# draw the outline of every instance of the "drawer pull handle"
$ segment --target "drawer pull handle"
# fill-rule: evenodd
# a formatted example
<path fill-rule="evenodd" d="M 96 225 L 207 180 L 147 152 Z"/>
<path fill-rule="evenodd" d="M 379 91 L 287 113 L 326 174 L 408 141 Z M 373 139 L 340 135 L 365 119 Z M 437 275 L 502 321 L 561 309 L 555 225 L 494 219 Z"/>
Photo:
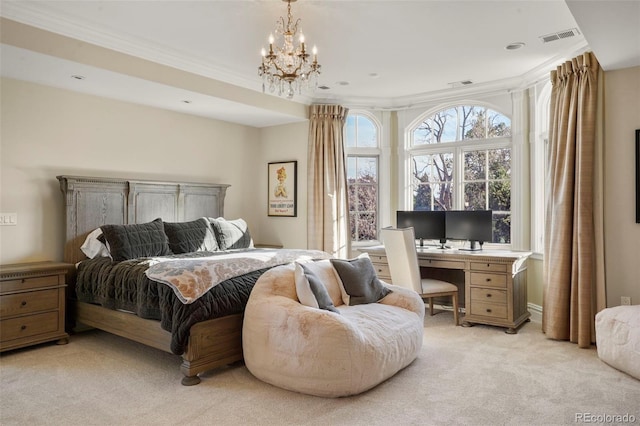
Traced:
<path fill-rule="evenodd" d="M 378 272 L 382 272 L 382 269 L 378 269 Z"/>
<path fill-rule="evenodd" d="M 490 267 L 490 265 L 491 264 L 487 263 L 487 267 Z"/>
<path fill-rule="evenodd" d="M 21 330 L 26 330 L 27 326 L 26 325 L 22 325 L 21 328 Z"/>
<path fill-rule="evenodd" d="M 491 280 L 491 278 L 486 278 L 486 282 L 490 282 Z"/>
<path fill-rule="evenodd" d="M 27 304 L 27 302 L 26 301 L 22 301 L 21 304 L 21 306 L 26 306 Z"/>
<path fill-rule="evenodd" d="M 490 309 L 486 309 L 487 314 L 488 313 L 491 313 L 493 311 Z"/>
<path fill-rule="evenodd" d="M 491 298 L 493 296 L 490 294 L 486 294 L 487 299 L 488 298 Z"/>

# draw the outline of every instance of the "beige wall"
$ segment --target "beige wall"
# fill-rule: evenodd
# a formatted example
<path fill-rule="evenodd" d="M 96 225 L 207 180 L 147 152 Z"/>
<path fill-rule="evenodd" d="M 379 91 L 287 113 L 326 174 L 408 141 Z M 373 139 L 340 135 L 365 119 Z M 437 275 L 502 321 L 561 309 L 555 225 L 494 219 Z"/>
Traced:
<path fill-rule="evenodd" d="M 607 288 L 607 306 L 619 306 L 621 296 L 630 296 L 633 304 L 640 304 L 640 224 L 635 223 L 635 130 L 640 128 L 640 67 L 605 72 L 605 130 L 604 134 L 605 160 L 605 265 Z"/>
<path fill-rule="evenodd" d="M 258 188 L 255 171 L 263 162 L 255 155 L 260 143 L 260 129 L 101 98 L 9 79 L 1 79 L 0 211 L 18 213 L 18 226 L 0 226 L 0 263 L 46 260 L 63 260 L 64 226 L 62 196 L 55 176 L 65 174 L 227 183 L 231 185 L 226 200 L 226 217 L 244 216 L 250 224 L 256 223 L 262 212 L 255 209 Z"/>
<path fill-rule="evenodd" d="M 257 199 L 259 203 L 256 207 L 258 218 L 252 232 L 255 241 L 267 244 L 279 244 L 287 248 L 307 248 L 307 220 L 307 166 L 308 122 L 270 127 L 261 129 L 259 153 L 260 162 L 256 170 L 257 178 L 253 181 L 257 184 L 258 195 Z M 298 170 L 297 177 L 297 217 L 269 217 L 267 210 L 267 162 L 296 161 Z"/>

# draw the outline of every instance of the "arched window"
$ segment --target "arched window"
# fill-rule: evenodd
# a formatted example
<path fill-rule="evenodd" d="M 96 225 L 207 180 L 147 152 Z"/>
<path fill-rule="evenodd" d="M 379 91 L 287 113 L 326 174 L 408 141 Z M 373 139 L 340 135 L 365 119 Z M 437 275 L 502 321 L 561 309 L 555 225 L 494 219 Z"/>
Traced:
<path fill-rule="evenodd" d="M 350 112 L 347 118 L 345 130 L 345 147 L 347 167 L 347 178 L 351 240 L 357 242 L 376 241 L 379 225 L 379 181 L 380 137 L 379 127 L 374 117 L 364 112 Z"/>
<path fill-rule="evenodd" d="M 453 106 L 427 113 L 418 119 L 408 132 L 407 152 L 410 208 L 414 210 L 493 210 L 493 243 L 511 244 L 511 186 L 512 154 L 511 121 L 507 116 L 486 106 L 465 104 Z"/>

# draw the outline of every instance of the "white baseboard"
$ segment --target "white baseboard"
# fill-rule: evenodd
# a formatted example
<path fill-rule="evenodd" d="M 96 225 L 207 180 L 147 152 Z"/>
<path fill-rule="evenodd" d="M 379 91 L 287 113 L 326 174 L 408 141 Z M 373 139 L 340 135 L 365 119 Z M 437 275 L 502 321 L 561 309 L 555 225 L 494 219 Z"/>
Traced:
<path fill-rule="evenodd" d="M 541 306 L 530 303 L 528 303 L 528 309 L 531 315 L 531 317 L 530 318 L 532 322 L 541 323 L 542 321 L 542 308 Z"/>

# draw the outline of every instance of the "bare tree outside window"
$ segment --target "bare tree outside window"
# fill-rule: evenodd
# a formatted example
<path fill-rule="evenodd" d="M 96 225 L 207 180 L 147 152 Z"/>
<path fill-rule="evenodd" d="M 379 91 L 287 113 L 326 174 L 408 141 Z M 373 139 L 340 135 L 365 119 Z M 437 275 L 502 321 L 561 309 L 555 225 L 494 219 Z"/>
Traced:
<path fill-rule="evenodd" d="M 413 132 L 413 149 L 410 159 L 413 193 L 413 210 L 451 210 L 455 209 L 476 210 L 493 209 L 493 243 L 511 243 L 511 153 L 510 140 L 498 148 L 484 147 L 497 138 L 511 138 L 511 122 L 507 116 L 481 106 L 465 105 L 450 108 L 440 111 L 425 119 Z M 456 200 L 455 188 L 457 187 L 455 166 L 458 162 L 462 165 L 461 198 Z M 447 148 L 447 144 L 456 142 L 455 147 Z"/>

